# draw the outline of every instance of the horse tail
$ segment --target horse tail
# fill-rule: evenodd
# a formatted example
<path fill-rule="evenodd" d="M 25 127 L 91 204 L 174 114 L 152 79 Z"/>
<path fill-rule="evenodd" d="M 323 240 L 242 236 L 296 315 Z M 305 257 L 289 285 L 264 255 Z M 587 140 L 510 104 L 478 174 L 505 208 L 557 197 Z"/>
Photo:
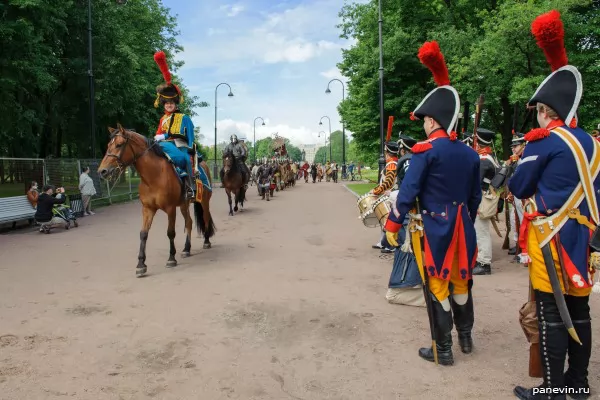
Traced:
<path fill-rule="evenodd" d="M 208 226 L 205 230 L 206 222 L 204 216 L 204 212 L 202 204 L 199 202 L 194 202 L 194 213 L 197 231 L 199 235 L 205 235 L 209 238 L 214 236 L 216 231 L 216 227 L 212 218 L 212 216 L 209 212 L 209 217 Z"/>

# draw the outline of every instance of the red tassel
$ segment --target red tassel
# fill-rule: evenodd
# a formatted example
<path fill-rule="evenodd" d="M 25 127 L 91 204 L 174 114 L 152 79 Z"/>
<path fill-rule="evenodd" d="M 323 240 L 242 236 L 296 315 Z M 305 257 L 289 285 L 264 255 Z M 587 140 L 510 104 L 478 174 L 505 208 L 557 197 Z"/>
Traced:
<path fill-rule="evenodd" d="M 569 127 L 573 129 L 575 129 L 577 126 L 578 121 L 577 120 L 574 116 L 569 124 Z"/>
<path fill-rule="evenodd" d="M 450 85 L 449 74 L 444 58 L 437 41 L 432 41 L 430 42 L 425 42 L 419 50 L 418 55 L 420 62 L 426 66 L 432 72 L 434 80 L 438 86 Z"/>
<path fill-rule="evenodd" d="M 414 145 L 411 150 L 414 153 L 421 153 L 429 150 L 432 149 L 432 145 L 430 142 L 426 141 L 422 142 L 419 142 Z"/>
<path fill-rule="evenodd" d="M 564 27 L 560 17 L 560 12 L 553 10 L 537 17 L 532 23 L 531 30 L 536 39 L 538 46 L 543 50 L 547 60 L 553 71 L 554 71 L 568 64 L 568 60 L 564 44 Z"/>
<path fill-rule="evenodd" d="M 454 131 L 452 131 L 449 135 L 449 137 L 451 141 L 455 141 L 457 138 L 457 133 Z"/>
<path fill-rule="evenodd" d="M 419 119 L 413 115 L 415 114 L 412 112 L 410 112 L 410 119 L 411 121 L 415 121 Z"/>
<path fill-rule="evenodd" d="M 394 117 L 393 116 L 389 116 L 388 121 L 387 131 L 386 142 L 391 140 L 392 130 L 394 119 Z"/>
<path fill-rule="evenodd" d="M 533 129 L 524 136 L 524 139 L 528 142 L 539 140 L 547 137 L 550 135 L 550 131 L 548 129 L 542 128 L 535 128 L 537 129 Z"/>
<path fill-rule="evenodd" d="M 171 85 L 171 78 L 172 80 L 171 74 L 168 67 L 166 59 L 166 55 L 163 51 L 159 51 L 154 54 L 154 59 L 160 70 L 166 83 Z"/>

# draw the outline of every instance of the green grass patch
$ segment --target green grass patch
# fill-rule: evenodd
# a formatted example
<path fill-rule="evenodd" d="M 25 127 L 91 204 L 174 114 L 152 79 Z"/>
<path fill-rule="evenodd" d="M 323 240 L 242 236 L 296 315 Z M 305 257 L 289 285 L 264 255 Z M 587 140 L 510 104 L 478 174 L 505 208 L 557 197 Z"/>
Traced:
<path fill-rule="evenodd" d="M 378 180 L 378 170 L 372 170 L 374 169 L 368 170 L 365 169 L 361 170 L 361 175 L 363 180 L 367 180 L 371 182 L 377 182 Z"/>
<path fill-rule="evenodd" d="M 347 187 L 358 195 L 361 196 L 365 194 L 375 187 L 376 185 L 377 184 L 369 183 L 362 183 L 358 184 L 348 184 Z"/>

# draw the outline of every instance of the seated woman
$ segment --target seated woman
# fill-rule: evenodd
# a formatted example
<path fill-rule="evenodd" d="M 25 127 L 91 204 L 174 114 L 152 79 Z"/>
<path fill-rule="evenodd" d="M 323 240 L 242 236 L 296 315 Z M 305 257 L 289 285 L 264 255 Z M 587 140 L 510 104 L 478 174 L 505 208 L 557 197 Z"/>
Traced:
<path fill-rule="evenodd" d="M 54 195 L 54 186 L 50 185 L 44 185 L 43 192 L 39 195 L 37 205 L 37 210 L 34 217 L 37 222 L 41 224 L 40 233 L 47 229 L 58 226 L 66 226 L 67 222 L 62 218 L 53 216 L 52 210 L 55 205 L 64 204 L 66 200 L 66 196 L 64 193 L 64 188 L 60 188 L 56 189 L 56 195 Z"/>

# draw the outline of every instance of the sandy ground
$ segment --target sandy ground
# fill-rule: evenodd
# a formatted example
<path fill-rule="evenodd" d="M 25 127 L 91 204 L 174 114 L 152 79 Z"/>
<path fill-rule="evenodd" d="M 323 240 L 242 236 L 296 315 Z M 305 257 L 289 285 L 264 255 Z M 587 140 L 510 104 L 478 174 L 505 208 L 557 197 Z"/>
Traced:
<path fill-rule="evenodd" d="M 510 399 L 515 384 L 534 385 L 538 380 L 527 377 L 528 345 L 518 323 L 518 310 L 526 299 L 527 270 L 511 262 L 496 242 L 493 276 L 476 277 L 474 288 L 476 316 L 474 335 L 476 350 L 472 355 L 463 355 L 454 341 L 455 367 L 437 367 L 418 358 L 418 348 L 430 342 L 425 309 L 390 305 L 385 299 L 392 259 L 370 248 L 380 235 L 376 229 L 365 229 L 357 218 L 356 200 L 340 183 L 300 184 L 276 195 L 270 203 L 260 201 L 251 187 L 245 211 L 230 218 L 223 189 L 215 189 L 212 208 L 218 231 L 211 250 L 202 250 L 202 239 L 193 239 L 192 258 L 182 259 L 178 254 L 179 267 L 165 269 L 168 252 L 165 214 L 156 217 L 148 242 L 149 277 L 135 278 L 141 209 L 138 202 L 103 208 L 94 216 L 80 220 L 80 228 L 43 235 L 26 229 L 0 236 L 0 400 L 71 398 L 79 399 L 410 399 Z M 589 375 L 597 399 L 600 391 L 600 340 L 595 342 Z M 179 252 L 183 246 L 183 225 L 179 218 L 176 238 Z M 600 319 L 599 295 L 592 300 L 593 318 Z"/>

